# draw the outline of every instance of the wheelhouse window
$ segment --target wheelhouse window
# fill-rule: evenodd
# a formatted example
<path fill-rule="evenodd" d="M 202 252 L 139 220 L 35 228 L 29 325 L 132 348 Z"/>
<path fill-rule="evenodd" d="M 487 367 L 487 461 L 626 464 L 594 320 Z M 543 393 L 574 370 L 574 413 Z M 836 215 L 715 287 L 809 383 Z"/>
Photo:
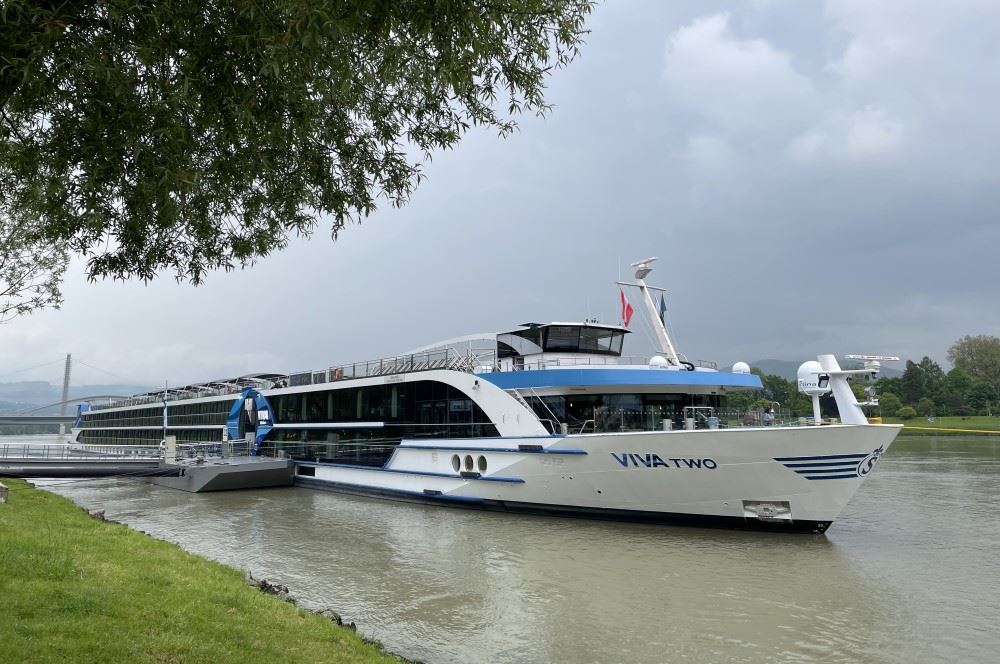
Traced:
<path fill-rule="evenodd" d="M 516 357 L 538 353 L 542 348 L 542 341 L 543 327 L 536 325 L 532 325 L 526 329 L 498 335 L 498 354 L 499 358 Z"/>
<path fill-rule="evenodd" d="M 546 329 L 544 349 L 548 352 L 572 352 L 620 355 L 624 336 L 623 331 L 601 328 L 574 326 L 551 326 Z"/>
<path fill-rule="evenodd" d="M 580 344 L 580 328 L 575 326 L 551 326 L 545 331 L 547 332 L 544 347 L 546 351 L 568 351 L 575 352 L 579 350 Z"/>
<path fill-rule="evenodd" d="M 620 355 L 622 348 L 624 333 L 619 331 L 597 328 L 582 328 L 580 336 L 580 352 L 610 353 Z"/>

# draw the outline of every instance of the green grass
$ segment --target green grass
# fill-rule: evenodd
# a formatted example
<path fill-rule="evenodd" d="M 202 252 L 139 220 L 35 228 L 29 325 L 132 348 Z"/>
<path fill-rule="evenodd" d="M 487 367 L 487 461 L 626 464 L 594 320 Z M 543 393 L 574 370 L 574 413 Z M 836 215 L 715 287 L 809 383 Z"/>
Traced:
<path fill-rule="evenodd" d="M 178 547 L 118 525 L 93 519 L 69 500 L 31 487 L 22 480 L 1 480 L 10 490 L 9 503 L 0 504 L 0 662 L 211 662 L 215 664 L 266 661 L 297 662 L 400 662 L 345 628 L 246 585 L 242 572 L 188 553 Z"/>
<path fill-rule="evenodd" d="M 917 417 L 906 420 L 902 420 L 898 418 L 883 418 L 883 423 L 903 423 L 905 433 L 909 429 L 915 429 L 912 433 L 921 433 L 936 434 L 936 432 L 922 432 L 917 429 L 948 429 L 984 432 L 1000 432 L 1000 417 L 976 416 L 961 417 L 957 416 L 949 417 L 936 417 L 932 423 L 925 417 Z M 943 431 L 939 433 L 945 434 L 950 432 Z"/>

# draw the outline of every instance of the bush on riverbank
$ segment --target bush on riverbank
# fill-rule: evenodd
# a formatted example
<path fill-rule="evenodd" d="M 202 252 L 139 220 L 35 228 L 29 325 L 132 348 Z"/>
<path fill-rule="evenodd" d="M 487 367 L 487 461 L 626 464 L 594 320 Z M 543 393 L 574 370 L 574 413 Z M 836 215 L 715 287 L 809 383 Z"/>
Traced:
<path fill-rule="evenodd" d="M 183 551 L 178 547 L 116 524 L 95 520 L 67 499 L 31 487 L 21 480 L 2 480 L 10 489 L 9 503 L 0 505 L 0 661 L 17 662 L 83 661 L 92 662 L 236 662 L 259 661 L 344 662 L 400 662 L 347 629 L 246 585 L 241 572 Z"/>

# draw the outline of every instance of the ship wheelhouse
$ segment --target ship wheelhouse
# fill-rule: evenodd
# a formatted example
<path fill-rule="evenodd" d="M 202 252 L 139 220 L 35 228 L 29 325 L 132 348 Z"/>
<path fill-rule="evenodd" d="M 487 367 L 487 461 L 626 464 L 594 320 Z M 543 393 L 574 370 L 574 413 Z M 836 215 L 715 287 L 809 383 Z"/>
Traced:
<path fill-rule="evenodd" d="M 579 323 L 528 323 L 515 330 L 497 335 L 497 371 L 485 377 L 502 388 L 516 392 L 552 433 L 596 433 L 661 430 L 665 428 L 705 428 L 718 425 L 726 413 L 726 393 L 758 389 L 763 386 L 755 375 L 719 372 L 713 363 L 694 364 L 684 361 L 672 365 L 662 357 L 622 357 L 622 345 L 628 328 L 589 322 Z"/>
<path fill-rule="evenodd" d="M 588 363 L 587 358 L 595 356 L 599 358 L 621 358 L 624 336 L 630 332 L 626 328 L 600 324 L 595 322 L 573 323 L 558 323 L 527 323 L 512 331 L 496 335 L 498 368 L 502 371 L 522 370 L 540 364 L 562 361 L 567 364 L 575 359 Z"/>

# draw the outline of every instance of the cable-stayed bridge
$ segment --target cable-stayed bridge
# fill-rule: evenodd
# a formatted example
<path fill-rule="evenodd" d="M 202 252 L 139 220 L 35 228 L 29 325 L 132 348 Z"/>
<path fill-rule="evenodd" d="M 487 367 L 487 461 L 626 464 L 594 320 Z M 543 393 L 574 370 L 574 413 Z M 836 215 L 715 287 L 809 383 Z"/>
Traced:
<path fill-rule="evenodd" d="M 71 354 L 67 354 L 65 360 L 61 400 L 40 406 L 36 406 L 8 415 L 0 415 L 0 426 L 4 425 L 38 427 L 60 426 L 60 432 L 64 433 L 75 420 L 75 408 L 69 408 L 83 402 L 124 398 L 120 395 L 100 394 L 73 398 L 69 397 L 70 381 L 73 361 Z M 44 413 L 58 408 L 60 414 Z M 103 371 L 96 367 L 91 367 Z"/>

